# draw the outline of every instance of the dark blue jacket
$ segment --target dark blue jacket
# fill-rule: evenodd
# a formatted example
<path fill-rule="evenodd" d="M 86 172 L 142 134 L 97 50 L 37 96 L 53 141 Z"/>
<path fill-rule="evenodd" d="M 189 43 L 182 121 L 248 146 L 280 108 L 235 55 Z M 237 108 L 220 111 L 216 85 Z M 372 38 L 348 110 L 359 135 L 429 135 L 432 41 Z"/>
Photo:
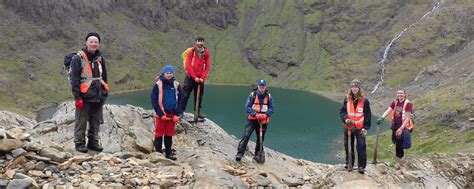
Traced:
<path fill-rule="evenodd" d="M 265 90 L 264 94 L 260 94 L 259 90 L 255 90 L 254 93 L 257 95 L 252 95 L 253 93 L 250 94 L 247 100 L 246 105 L 246 111 L 248 115 L 255 116 L 256 114 L 256 113 L 252 108 L 255 98 L 256 97 L 260 98 L 258 99 L 260 100 L 258 101 L 263 103 L 265 96 L 269 95 L 268 108 L 268 109 L 266 113 L 269 117 L 273 114 L 274 111 L 274 107 L 273 100 L 267 90 Z"/>
<path fill-rule="evenodd" d="M 165 110 L 167 114 L 172 114 L 179 115 L 182 113 L 183 93 L 182 89 L 180 85 L 178 85 L 178 89 L 175 89 L 173 83 L 175 80 L 174 76 L 173 78 L 168 80 L 164 78 L 163 73 L 160 77 L 160 81 L 161 79 L 163 83 L 163 102 L 164 110 Z M 156 113 L 161 118 L 164 114 L 161 109 L 158 103 L 159 89 L 157 84 L 155 84 L 152 90 L 151 99 L 151 103 Z M 175 90 L 178 90 L 178 101 L 176 101 L 175 94 Z"/>

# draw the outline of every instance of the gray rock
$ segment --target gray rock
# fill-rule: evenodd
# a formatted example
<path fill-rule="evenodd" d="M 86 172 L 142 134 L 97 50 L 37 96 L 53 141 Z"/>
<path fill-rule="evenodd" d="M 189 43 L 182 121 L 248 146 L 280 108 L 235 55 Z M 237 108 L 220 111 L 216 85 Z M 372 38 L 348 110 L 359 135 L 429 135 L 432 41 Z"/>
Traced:
<path fill-rule="evenodd" d="M 8 189 L 27 189 L 31 187 L 32 187 L 33 183 L 31 179 L 14 179 L 9 182 L 7 187 L 5 188 Z"/>
<path fill-rule="evenodd" d="M 37 143 L 30 142 L 26 142 L 23 146 L 24 149 L 28 151 L 38 152 L 43 149 L 43 146 Z"/>
<path fill-rule="evenodd" d="M 113 154 L 116 157 L 123 159 L 127 159 L 131 157 L 135 157 L 138 156 L 138 153 L 130 152 L 117 152 Z"/>
<path fill-rule="evenodd" d="M 27 129 L 31 129 L 38 123 L 34 120 L 30 119 L 26 117 L 12 112 L 4 111 L 0 111 L 0 128 L 3 128 L 7 130 L 18 126 L 19 127 Z"/>
<path fill-rule="evenodd" d="M 34 180 L 32 178 L 24 174 L 20 173 L 17 172 L 13 178 L 14 179 L 31 179 Z"/>
<path fill-rule="evenodd" d="M 41 170 L 41 171 L 45 169 L 47 165 L 42 161 L 38 161 L 40 162 L 37 162 L 34 169 L 37 170 Z"/>
<path fill-rule="evenodd" d="M 301 178 L 297 178 L 292 177 L 288 178 L 283 178 L 283 182 L 289 186 L 290 187 L 296 187 L 304 184 L 304 180 Z"/>
<path fill-rule="evenodd" d="M 51 158 L 51 160 L 62 163 L 63 162 L 67 160 L 71 155 L 67 153 L 58 151 L 57 149 L 51 148 L 45 148 L 40 151 L 39 155 L 44 157 Z"/>
<path fill-rule="evenodd" d="M 10 152 L 14 158 L 18 157 L 27 153 L 27 151 L 22 148 L 18 148 L 14 150 L 13 150 Z"/>
<path fill-rule="evenodd" d="M 7 187 L 7 186 L 9 182 L 9 180 L 6 180 L 0 179 L 0 188 L 4 188 Z"/>
<path fill-rule="evenodd" d="M 149 158 L 150 162 L 155 164 L 160 163 L 166 166 L 174 165 L 178 165 L 173 161 L 164 157 L 163 154 L 156 152 L 152 152 L 154 153 L 149 154 Z"/>
<path fill-rule="evenodd" d="M 93 168 L 92 167 L 89 163 L 85 162 L 84 163 L 83 161 L 82 166 L 85 170 L 89 170 Z"/>
<path fill-rule="evenodd" d="M 271 181 L 267 178 L 261 175 L 256 175 L 251 178 L 255 181 L 258 186 L 269 186 L 271 183 Z"/>

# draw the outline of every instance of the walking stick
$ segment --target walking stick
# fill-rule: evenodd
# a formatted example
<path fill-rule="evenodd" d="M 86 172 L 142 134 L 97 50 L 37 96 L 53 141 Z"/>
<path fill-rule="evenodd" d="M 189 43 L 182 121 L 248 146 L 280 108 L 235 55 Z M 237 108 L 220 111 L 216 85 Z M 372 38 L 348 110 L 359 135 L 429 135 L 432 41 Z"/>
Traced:
<path fill-rule="evenodd" d="M 372 163 L 375 164 L 377 164 L 377 156 L 378 144 L 379 138 L 380 128 L 380 124 L 377 124 L 376 133 L 376 137 L 374 151 L 374 155 Z"/>
<path fill-rule="evenodd" d="M 197 87 L 197 94 L 195 98 L 195 105 L 194 120 L 196 122 L 198 122 L 199 105 L 200 89 L 200 84 L 198 84 Z"/>
<path fill-rule="evenodd" d="M 351 151 L 352 145 L 351 147 L 352 141 L 351 137 L 352 133 L 352 127 L 349 127 L 347 132 L 348 136 L 348 163 L 347 168 L 349 172 L 351 172 L 353 168 L 352 163 L 352 149 Z"/>
<path fill-rule="evenodd" d="M 263 151 L 263 128 L 260 120 L 258 120 L 259 126 L 259 136 L 260 150 L 258 155 L 258 159 L 259 159 L 258 163 L 263 164 L 265 161 L 265 155 Z"/>

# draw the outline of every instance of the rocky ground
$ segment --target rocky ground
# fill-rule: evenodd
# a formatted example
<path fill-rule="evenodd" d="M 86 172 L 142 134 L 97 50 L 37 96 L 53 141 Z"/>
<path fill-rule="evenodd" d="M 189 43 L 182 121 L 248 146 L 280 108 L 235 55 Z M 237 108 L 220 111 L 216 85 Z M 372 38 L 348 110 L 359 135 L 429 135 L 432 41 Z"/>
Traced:
<path fill-rule="evenodd" d="M 92 151 L 86 154 L 75 152 L 73 146 L 74 106 L 71 102 L 60 104 L 53 118 L 39 123 L 19 115 L 4 111 L 0 111 L 0 188 L 126 188 L 135 187 L 139 188 L 182 187 L 202 188 L 206 187 L 217 188 L 247 188 L 253 186 L 265 186 L 277 188 L 297 187 L 302 188 L 466 188 L 473 187 L 473 173 L 474 153 L 450 156 L 437 154 L 421 157 L 408 158 L 392 164 L 380 163 L 375 165 L 369 164 L 365 175 L 345 171 L 342 165 L 327 165 L 294 158 L 266 148 L 266 163 L 262 165 L 252 161 L 254 143 L 250 143 L 247 152 L 241 162 L 234 161 L 238 140 L 228 134 L 221 128 L 210 120 L 201 123 L 191 124 L 185 120 L 192 117 L 186 113 L 185 119 L 177 128 L 173 143 L 178 161 L 170 161 L 161 154 L 153 151 L 152 138 L 154 129 L 151 111 L 131 106 L 106 105 L 104 109 L 104 122 L 101 126 L 101 142 L 105 149 L 100 153 Z"/>

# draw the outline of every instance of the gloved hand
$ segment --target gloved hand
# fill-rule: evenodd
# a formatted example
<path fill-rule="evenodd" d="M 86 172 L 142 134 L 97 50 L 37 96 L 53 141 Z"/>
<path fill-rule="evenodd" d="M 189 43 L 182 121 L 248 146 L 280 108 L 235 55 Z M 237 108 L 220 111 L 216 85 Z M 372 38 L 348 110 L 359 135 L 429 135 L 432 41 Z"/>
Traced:
<path fill-rule="evenodd" d="M 382 118 L 381 116 L 378 120 L 377 118 L 377 124 L 380 125 L 384 120 L 383 116 Z"/>
<path fill-rule="evenodd" d="M 170 119 L 164 115 L 162 117 L 161 115 L 161 120 L 164 121 L 168 121 Z"/>
<path fill-rule="evenodd" d="M 362 128 L 361 131 L 362 136 L 365 138 L 367 135 L 367 130 L 364 128 Z"/>
<path fill-rule="evenodd" d="M 261 120 L 261 114 L 257 113 L 255 116 L 257 120 Z"/>
<path fill-rule="evenodd" d="M 350 125 L 348 126 L 352 125 L 352 121 L 350 119 L 346 119 L 345 121 L 346 125 Z"/>
<path fill-rule="evenodd" d="M 268 118 L 268 115 L 266 113 L 262 113 L 264 114 L 261 114 L 261 120 L 264 120 Z"/>
<path fill-rule="evenodd" d="M 76 109 L 81 110 L 83 109 L 83 102 L 82 98 L 79 98 L 75 100 L 75 105 Z"/>
<path fill-rule="evenodd" d="M 197 77 L 193 80 L 195 80 L 195 82 L 199 84 L 200 82 L 200 78 Z"/>
<path fill-rule="evenodd" d="M 175 115 L 173 117 L 173 121 L 174 123 L 178 123 L 180 119 L 179 116 Z"/>

